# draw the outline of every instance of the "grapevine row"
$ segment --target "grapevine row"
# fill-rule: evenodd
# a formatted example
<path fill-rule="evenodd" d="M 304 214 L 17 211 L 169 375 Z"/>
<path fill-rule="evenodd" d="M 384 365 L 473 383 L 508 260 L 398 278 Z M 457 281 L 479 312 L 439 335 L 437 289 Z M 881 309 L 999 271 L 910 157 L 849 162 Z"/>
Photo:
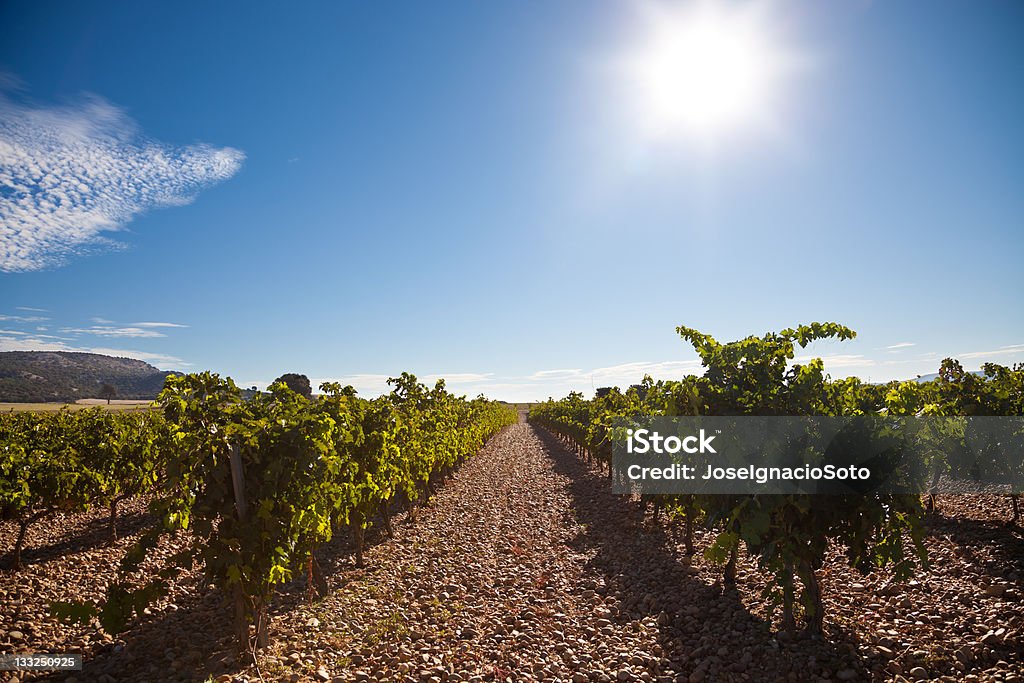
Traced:
<path fill-rule="evenodd" d="M 51 608 L 59 616 L 84 622 L 98 616 L 105 630 L 119 632 L 155 598 L 166 593 L 174 576 L 200 562 L 208 582 L 218 585 L 234 604 L 237 643 L 244 649 L 250 645 L 250 625 L 255 625 L 256 645 L 266 646 L 269 636 L 268 608 L 276 587 L 304 573 L 314 586 L 325 587 L 312 552 L 342 527 L 353 530 L 358 563 L 362 563 L 363 535 L 378 515 L 390 533 L 390 507 L 400 500 L 413 511 L 464 458 L 477 452 L 489 437 L 518 418 L 513 407 L 481 398 L 469 400 L 448 393 L 442 380 L 430 389 L 406 373 L 391 381 L 392 392 L 377 399 L 361 399 L 352 388 L 327 382 L 312 400 L 296 393 L 280 382 L 246 400 L 234 382 L 208 372 L 168 378 L 158 400 L 162 412 L 118 414 L 95 410 L 49 414 L 16 413 L 0 416 L 0 505 L 5 517 L 18 519 L 21 532 L 13 559 L 17 567 L 26 527 L 46 514 L 110 505 L 112 534 L 118 500 L 147 491 L 153 495 L 151 507 L 162 523 L 140 537 L 124 556 L 116 580 L 101 603 L 57 603 Z M 166 567 L 140 579 L 139 566 L 164 535 L 180 535 L 186 546 Z"/>
<path fill-rule="evenodd" d="M 592 401 L 578 393 L 532 406 L 528 419 L 563 439 L 574 451 L 608 466 L 611 478 L 612 443 L 618 421 L 657 415 L 770 416 L 932 415 L 937 416 L 1024 415 L 1024 365 L 1009 368 L 987 363 L 981 375 L 965 372 L 957 361 L 946 359 L 935 381 L 869 384 L 855 378 L 830 380 L 820 359 L 795 364 L 795 350 L 819 339 L 853 339 L 855 332 L 836 323 L 816 323 L 724 344 L 694 329 L 679 326 L 678 333 L 695 347 L 705 369 L 703 376 L 690 376 L 678 381 L 654 381 L 649 377 L 626 391 L 600 388 Z M 824 613 L 820 575 L 829 545 L 839 544 L 851 565 L 865 573 L 891 564 L 896 579 L 908 577 L 916 562 L 926 563 L 921 496 L 874 493 L 865 495 L 696 495 L 652 496 L 656 512 L 664 507 L 685 524 L 686 553 L 693 554 L 693 526 L 702 524 L 718 533 L 705 554 L 708 559 L 725 564 L 724 584 L 733 586 L 738 551 L 741 543 L 775 579 L 768 595 L 782 609 L 782 629 L 794 631 L 800 607 L 809 634 L 822 634 Z M 936 477 L 978 464 L 936 453 L 932 464 Z M 1021 458 L 1018 453 L 999 464 L 1020 478 Z M 948 439 L 949 434 L 923 434 L 919 438 Z M 1013 496 L 1014 524 L 1018 519 L 1017 498 Z"/>

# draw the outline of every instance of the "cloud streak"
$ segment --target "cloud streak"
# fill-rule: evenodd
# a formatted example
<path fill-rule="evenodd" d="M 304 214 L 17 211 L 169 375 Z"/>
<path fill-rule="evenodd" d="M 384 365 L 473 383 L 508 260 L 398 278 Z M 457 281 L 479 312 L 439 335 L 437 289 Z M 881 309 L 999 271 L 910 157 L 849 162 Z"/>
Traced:
<path fill-rule="evenodd" d="M 833 354 L 829 355 L 815 354 L 805 354 L 807 355 L 796 356 L 793 361 L 796 364 L 805 365 L 813 360 L 821 359 L 826 370 L 829 371 L 836 369 L 861 368 L 871 367 L 875 365 L 876 361 L 861 354 Z"/>
<path fill-rule="evenodd" d="M 962 359 L 974 359 L 994 357 L 1020 356 L 1024 355 L 1024 344 L 1015 344 L 1001 347 L 997 349 L 985 351 L 978 351 L 962 353 L 955 357 Z"/>
<path fill-rule="evenodd" d="M 166 337 L 166 335 L 153 329 L 146 329 L 137 326 L 123 327 L 100 326 L 99 325 L 86 328 L 62 328 L 61 331 L 65 333 L 78 334 L 85 334 L 106 337 L 135 338 L 157 338 Z"/>
<path fill-rule="evenodd" d="M 199 144 L 184 146 L 167 145 L 144 137 L 122 111 L 99 97 L 89 97 L 74 106 L 42 107 L 15 101 L 0 89 L 0 272 L 34 271 L 60 265 L 71 258 L 97 249 L 122 247 L 103 234 L 121 229 L 140 213 L 153 208 L 189 204 L 201 189 L 232 177 L 241 167 L 245 155 L 237 149 Z"/>
<path fill-rule="evenodd" d="M 0 315 L 0 321 L 23 323 L 42 322 L 49 320 L 49 318 L 40 316 L 31 316 L 9 315 Z"/>
<path fill-rule="evenodd" d="M 168 322 L 138 322 L 131 324 L 136 327 L 151 328 L 187 328 L 187 325 Z"/>

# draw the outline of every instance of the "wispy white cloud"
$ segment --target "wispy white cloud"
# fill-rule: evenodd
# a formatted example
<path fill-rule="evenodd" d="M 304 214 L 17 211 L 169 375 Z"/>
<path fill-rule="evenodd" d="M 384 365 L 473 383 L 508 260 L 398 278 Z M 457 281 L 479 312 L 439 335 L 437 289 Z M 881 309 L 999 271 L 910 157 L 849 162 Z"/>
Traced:
<path fill-rule="evenodd" d="M 126 325 L 116 325 L 113 321 L 103 318 L 94 317 L 90 320 L 98 324 L 86 327 L 65 327 L 60 330 L 65 333 L 79 335 L 92 335 L 113 338 L 162 338 L 168 336 L 161 330 L 187 328 L 187 325 L 169 322 L 139 322 Z"/>
<path fill-rule="evenodd" d="M 64 341 L 45 339 L 37 336 L 21 335 L 16 332 L 4 331 L 0 333 L 0 352 L 9 351 L 65 351 L 78 350 L 70 348 Z"/>
<path fill-rule="evenodd" d="M 431 385 L 440 379 L 445 379 L 446 385 L 459 384 L 467 384 L 485 381 L 492 377 L 494 373 L 432 373 L 417 379 L 426 384 Z"/>
<path fill-rule="evenodd" d="M 794 363 L 801 364 L 805 364 L 818 357 L 822 360 L 826 370 L 852 368 L 871 367 L 876 364 L 875 360 L 869 358 L 861 354 L 830 354 L 826 355 L 816 354 L 798 356 L 794 358 Z"/>
<path fill-rule="evenodd" d="M 23 323 L 42 322 L 49 320 L 49 318 L 40 316 L 31 316 L 9 315 L 0 315 L 0 321 L 17 322 Z"/>
<path fill-rule="evenodd" d="M 189 368 L 192 364 L 172 355 L 154 352 L 149 352 L 137 350 L 94 347 L 85 350 L 89 352 L 94 353 L 112 356 L 130 358 L 147 362 L 161 369 L 174 369 L 183 370 Z"/>
<path fill-rule="evenodd" d="M 36 332 L 30 332 L 7 329 L 0 329 L 0 335 L 11 335 L 25 337 L 44 339 L 49 339 L 68 340 L 68 338 L 53 335 L 39 334 L 39 327 Z M 44 327 L 42 331 L 46 331 Z"/>
<path fill-rule="evenodd" d="M 968 352 L 959 354 L 954 357 L 962 359 L 973 359 L 994 357 L 1024 356 L 1024 344 L 1015 344 L 998 348 L 993 350 Z"/>
<path fill-rule="evenodd" d="M 702 374 L 700 361 L 695 359 L 684 361 L 641 362 L 634 362 L 595 369 L 590 373 L 595 382 L 625 385 L 637 383 L 641 381 L 646 374 L 658 379 L 679 379 L 685 376 L 695 374 Z"/>
<path fill-rule="evenodd" d="M 7 323 L 45 323 L 50 318 L 39 315 L 0 315 L 0 321 Z"/>
<path fill-rule="evenodd" d="M 146 329 L 136 326 L 120 327 L 104 326 L 96 325 L 86 328 L 61 328 L 62 332 L 74 334 L 85 334 L 106 337 L 137 338 L 157 338 L 166 337 L 166 335 L 153 329 Z"/>
<path fill-rule="evenodd" d="M 584 372 L 580 369 L 554 369 L 552 370 L 546 370 L 538 371 L 527 377 L 531 380 L 547 380 L 554 379 L 573 378 L 581 376 Z"/>
<path fill-rule="evenodd" d="M 892 345 L 885 347 L 889 350 L 894 350 L 912 347 L 917 345 L 916 343 L 908 342 L 902 342 Z"/>
<path fill-rule="evenodd" d="M 641 381 L 646 374 L 657 380 L 680 379 L 684 376 L 703 373 L 701 362 L 697 359 L 679 361 L 638 361 L 589 369 L 575 368 L 549 369 L 537 371 L 522 377 L 502 377 L 473 387 L 488 396 L 515 402 L 529 402 L 564 396 L 573 391 L 590 395 L 595 388 L 614 386 L 624 389 Z"/>
<path fill-rule="evenodd" d="M 910 357 L 886 358 L 880 361 L 880 364 L 884 366 L 898 366 L 914 364 L 927 363 L 929 367 L 933 366 L 937 369 L 941 359 L 936 352 L 927 352 L 914 355 Z"/>
<path fill-rule="evenodd" d="M 358 373 L 331 377 L 324 377 L 310 378 L 310 383 L 314 391 L 318 391 L 321 384 L 328 382 L 335 382 L 343 386 L 353 386 L 359 394 L 366 396 L 374 396 L 389 392 L 390 390 L 387 380 L 395 375 L 367 373 Z M 268 383 L 259 385 L 263 389 Z"/>
<path fill-rule="evenodd" d="M 45 107 L 12 100 L 0 85 L 0 271 L 13 272 L 33 271 L 59 265 L 71 257 L 99 248 L 116 248 L 120 245 L 102 234 L 122 228 L 139 213 L 155 207 L 187 205 L 203 187 L 231 178 L 239 170 L 245 155 L 237 149 L 199 144 L 176 147 L 145 138 L 122 111 L 99 97 L 88 97 L 76 105 Z"/>
<path fill-rule="evenodd" d="M 20 78 L 7 71 L 0 71 L 0 90 L 16 92 L 24 89 L 24 85 Z"/>
<path fill-rule="evenodd" d="M 699 371 L 701 364 L 698 359 L 683 361 L 641 362 L 632 362 L 587 370 L 579 369 L 556 369 L 536 371 L 524 379 L 534 382 L 575 381 L 585 380 L 588 384 L 592 381 L 603 386 L 610 384 L 620 384 L 625 385 L 637 383 L 646 375 L 661 379 L 675 379 Z"/>
<path fill-rule="evenodd" d="M 22 311 L 41 313 L 49 312 L 48 309 L 39 308 L 22 306 L 17 306 L 16 309 Z"/>
<path fill-rule="evenodd" d="M 137 322 L 132 324 L 133 326 L 147 328 L 187 328 L 187 325 L 168 322 Z"/>

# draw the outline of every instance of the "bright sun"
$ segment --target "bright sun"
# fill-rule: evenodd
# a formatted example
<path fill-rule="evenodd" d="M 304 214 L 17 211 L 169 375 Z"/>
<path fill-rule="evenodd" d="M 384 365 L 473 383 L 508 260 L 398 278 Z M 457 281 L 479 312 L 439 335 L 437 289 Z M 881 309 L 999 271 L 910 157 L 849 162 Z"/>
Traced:
<path fill-rule="evenodd" d="M 653 10 L 648 17 L 648 34 L 640 48 L 627 56 L 622 64 L 629 92 L 629 100 L 646 132 L 658 137 L 682 134 L 704 140 L 713 140 L 729 132 L 764 122 L 786 66 L 785 54 L 773 42 L 764 17 L 753 5 L 739 9 L 706 2 L 679 11 Z"/>

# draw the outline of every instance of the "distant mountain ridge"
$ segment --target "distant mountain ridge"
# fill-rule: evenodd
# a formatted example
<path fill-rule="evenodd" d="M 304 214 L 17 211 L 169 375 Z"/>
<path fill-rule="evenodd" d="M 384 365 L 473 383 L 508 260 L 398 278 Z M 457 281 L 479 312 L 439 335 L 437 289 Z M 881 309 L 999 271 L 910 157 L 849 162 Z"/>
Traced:
<path fill-rule="evenodd" d="M 161 370 L 141 360 L 90 353 L 54 351 L 0 351 L 0 402 L 69 402 L 84 398 L 97 398 L 102 384 L 111 384 L 117 391 L 117 399 L 154 399 L 162 388 L 166 377 L 177 373 Z"/>
<path fill-rule="evenodd" d="M 919 383 L 926 383 L 934 380 L 939 377 L 939 373 L 931 373 L 930 374 L 920 375 L 913 380 Z M 980 377 L 984 377 L 984 371 L 980 369 L 979 370 L 969 371 L 969 373 Z"/>

